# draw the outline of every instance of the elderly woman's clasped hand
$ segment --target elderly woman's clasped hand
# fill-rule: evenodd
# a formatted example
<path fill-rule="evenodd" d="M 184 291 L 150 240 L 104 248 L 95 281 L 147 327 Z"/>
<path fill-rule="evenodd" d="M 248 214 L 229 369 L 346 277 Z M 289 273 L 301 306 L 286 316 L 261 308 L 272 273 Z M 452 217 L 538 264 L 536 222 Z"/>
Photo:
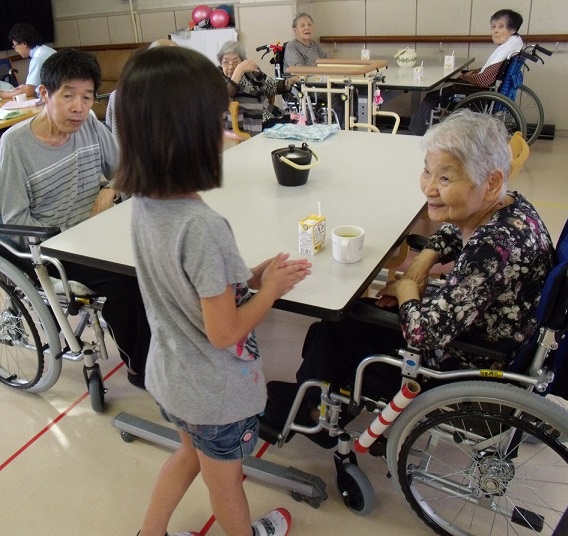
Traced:
<path fill-rule="evenodd" d="M 231 63 L 229 62 L 226 67 L 222 62 L 223 71 L 226 76 L 230 78 L 238 84 L 243 75 L 248 72 L 255 73 L 260 72 L 258 65 L 253 61 L 249 59 L 246 59 L 242 61 L 238 60 L 238 63 Z"/>
<path fill-rule="evenodd" d="M 394 280 L 388 282 L 384 288 L 377 295 L 376 306 L 383 308 L 390 308 L 395 307 L 411 299 L 421 299 L 428 284 L 428 275 L 433 266 L 439 262 L 438 254 L 434 251 L 429 249 L 424 249 L 420 254 L 415 257 L 406 271 Z"/>

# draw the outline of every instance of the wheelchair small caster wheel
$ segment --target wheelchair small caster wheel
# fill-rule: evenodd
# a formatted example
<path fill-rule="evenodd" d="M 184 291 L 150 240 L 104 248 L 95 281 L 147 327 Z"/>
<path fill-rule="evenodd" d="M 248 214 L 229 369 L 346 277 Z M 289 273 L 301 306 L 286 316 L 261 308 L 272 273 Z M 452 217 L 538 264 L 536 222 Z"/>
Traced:
<path fill-rule="evenodd" d="M 105 391 L 102 379 L 99 373 L 93 373 L 88 380 L 88 393 L 89 391 L 91 405 L 93 410 L 98 413 L 102 413 L 105 408 Z"/>
<path fill-rule="evenodd" d="M 320 507 L 321 503 L 322 502 L 314 498 L 310 498 L 306 501 L 312 508 L 317 509 Z"/>
<path fill-rule="evenodd" d="M 376 502 L 376 496 L 372 486 L 368 478 L 358 466 L 350 463 L 345 463 L 342 467 L 337 476 L 337 487 L 345 505 L 354 513 L 360 515 L 365 515 L 369 513 L 374 509 Z"/>
<path fill-rule="evenodd" d="M 291 495 L 294 501 L 299 502 L 303 502 L 304 500 L 304 496 L 297 492 L 293 491 L 292 490 Z"/>
<path fill-rule="evenodd" d="M 123 441 L 127 443 L 129 443 L 133 441 L 134 440 L 134 436 L 133 436 L 127 432 L 122 431 L 120 434 Z"/>

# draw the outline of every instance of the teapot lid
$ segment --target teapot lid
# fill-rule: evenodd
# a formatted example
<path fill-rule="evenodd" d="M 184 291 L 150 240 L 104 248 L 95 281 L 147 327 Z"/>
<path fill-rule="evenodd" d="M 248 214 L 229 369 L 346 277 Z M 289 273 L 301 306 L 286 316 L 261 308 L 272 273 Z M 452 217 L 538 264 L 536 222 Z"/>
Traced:
<path fill-rule="evenodd" d="M 301 147 L 297 147 L 293 144 L 290 144 L 286 147 L 274 150 L 272 154 L 279 157 L 284 157 L 291 160 L 297 160 L 305 158 L 312 155 L 311 151 L 306 143 L 304 142 Z"/>
<path fill-rule="evenodd" d="M 415 50 L 408 47 L 407 47 L 403 49 L 401 49 L 395 53 L 394 57 L 397 58 L 402 55 L 408 54 L 413 55 L 417 54 Z"/>

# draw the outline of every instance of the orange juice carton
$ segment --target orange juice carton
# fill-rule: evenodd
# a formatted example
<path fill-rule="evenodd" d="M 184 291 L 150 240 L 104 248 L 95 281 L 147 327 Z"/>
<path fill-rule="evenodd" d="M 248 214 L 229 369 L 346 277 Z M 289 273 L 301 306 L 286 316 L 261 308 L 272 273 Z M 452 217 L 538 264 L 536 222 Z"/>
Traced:
<path fill-rule="evenodd" d="M 325 247 L 326 221 L 325 216 L 314 214 L 312 214 L 299 221 L 299 253 L 306 255 L 313 256 Z"/>

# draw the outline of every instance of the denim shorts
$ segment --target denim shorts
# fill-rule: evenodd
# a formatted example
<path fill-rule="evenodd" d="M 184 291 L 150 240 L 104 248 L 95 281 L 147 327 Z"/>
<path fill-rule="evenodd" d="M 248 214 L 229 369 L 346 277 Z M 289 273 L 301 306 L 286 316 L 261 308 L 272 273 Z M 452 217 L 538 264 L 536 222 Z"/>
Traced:
<path fill-rule="evenodd" d="M 183 431 L 191 435 L 193 444 L 196 449 L 201 451 L 210 458 L 218 460 L 241 460 L 251 455 L 258 441 L 259 425 L 257 417 L 253 416 L 237 422 L 224 425 L 192 425 L 168 413 L 160 407 L 161 412 L 165 419 L 175 425 Z"/>

